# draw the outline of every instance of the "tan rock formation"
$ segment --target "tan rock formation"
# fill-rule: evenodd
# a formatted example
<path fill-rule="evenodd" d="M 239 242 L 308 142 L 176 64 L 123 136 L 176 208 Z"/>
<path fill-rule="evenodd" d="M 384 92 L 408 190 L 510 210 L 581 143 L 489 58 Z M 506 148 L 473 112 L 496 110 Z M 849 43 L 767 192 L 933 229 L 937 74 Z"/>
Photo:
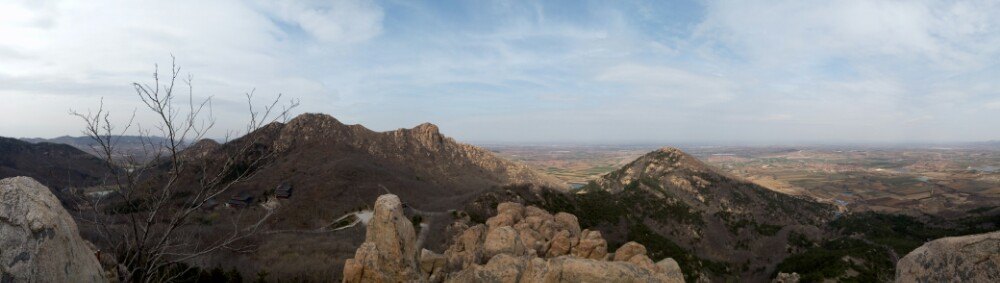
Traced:
<path fill-rule="evenodd" d="M 602 237 L 600 231 L 583 230 L 581 233 L 581 237 L 578 244 L 573 247 L 572 253 L 575 257 L 594 259 L 603 259 L 607 253 L 607 243 Z"/>
<path fill-rule="evenodd" d="M 624 244 L 615 251 L 613 261 L 629 261 L 633 256 L 640 255 L 646 255 L 646 248 L 640 244 L 633 242 L 629 242 Z"/>
<path fill-rule="evenodd" d="M 29 177 L 15 177 L 0 180 L 0 240 L 0 282 L 104 282 L 108 281 L 93 251 L 80 236 L 75 222 L 56 197 L 46 187 Z"/>
<path fill-rule="evenodd" d="M 349 259 L 345 262 L 344 275 L 344 282 L 406 282 L 418 280 L 421 278 L 417 265 L 417 252 L 415 232 L 411 222 L 404 216 L 401 202 L 397 196 L 389 194 L 380 196 L 375 203 L 374 214 L 367 227 L 366 240 L 357 251 L 354 259 Z"/>
<path fill-rule="evenodd" d="M 561 213 L 554 216 L 543 210 L 512 203 L 503 203 L 498 206 L 498 215 L 487 220 L 488 225 L 479 224 L 465 229 L 453 239 L 453 243 L 442 256 L 424 249 L 421 254 L 418 268 L 406 269 L 410 266 L 417 266 L 415 256 L 409 256 L 407 239 L 412 240 L 412 228 L 398 222 L 386 221 L 381 228 L 369 228 L 366 241 L 358 250 L 355 258 L 345 263 L 345 282 L 576 282 L 683 282 L 683 275 L 673 259 L 665 259 L 657 263 L 647 257 L 645 247 L 637 243 L 629 243 L 619 249 L 620 256 L 626 258 L 620 261 L 607 261 L 607 244 L 598 231 L 581 230 L 574 215 Z M 406 219 L 386 217 L 393 214 L 378 211 L 400 211 L 399 202 L 395 196 L 382 196 L 376 206 L 376 219 Z M 405 241 L 395 245 L 386 243 L 387 238 Z M 384 233 L 390 236 L 374 236 L 369 233 Z M 419 270 L 420 275 L 411 274 L 411 270 Z M 403 260 L 395 260 L 394 256 L 401 256 Z M 397 251 L 383 250 L 390 248 L 400 249 Z"/>
<path fill-rule="evenodd" d="M 989 233 L 956 237 L 950 237 L 939 239 L 926 243 L 914 250 L 898 261 L 896 269 L 896 282 L 1000 282 L 1000 230 Z"/>
<path fill-rule="evenodd" d="M 775 283 L 796 283 L 800 282 L 800 276 L 799 274 L 794 272 L 790 273 L 779 272 L 777 276 L 770 282 Z"/>

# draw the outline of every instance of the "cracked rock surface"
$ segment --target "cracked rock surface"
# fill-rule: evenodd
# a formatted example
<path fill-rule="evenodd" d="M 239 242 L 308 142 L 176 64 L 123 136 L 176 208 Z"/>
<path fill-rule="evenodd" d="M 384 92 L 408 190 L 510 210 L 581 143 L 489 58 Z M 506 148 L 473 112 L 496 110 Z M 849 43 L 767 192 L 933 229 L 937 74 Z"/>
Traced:
<path fill-rule="evenodd" d="M 903 257 L 897 264 L 896 282 L 1000 282 L 1000 230 L 991 233 L 954 237 L 941 238 L 924 244 Z"/>
<path fill-rule="evenodd" d="M 76 224 L 70 215 L 48 188 L 29 177 L 15 177 L 0 180 L 0 282 L 107 282 L 102 269 L 93 251 L 80 236 Z"/>

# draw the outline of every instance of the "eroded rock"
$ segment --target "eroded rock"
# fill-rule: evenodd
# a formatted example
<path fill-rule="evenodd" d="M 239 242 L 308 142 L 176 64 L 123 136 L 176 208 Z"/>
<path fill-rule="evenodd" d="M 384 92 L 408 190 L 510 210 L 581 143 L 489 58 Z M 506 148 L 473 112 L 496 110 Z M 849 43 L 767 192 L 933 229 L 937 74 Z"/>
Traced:
<path fill-rule="evenodd" d="M 48 188 L 29 177 L 16 177 L 0 180 L 0 281 L 5 282 L 108 282 L 94 252 L 80 236 L 75 222 L 56 197 Z"/>
<path fill-rule="evenodd" d="M 411 222 L 404 215 L 400 200 L 396 195 L 387 194 L 379 197 L 375 203 L 374 214 L 367 227 L 366 240 L 356 252 L 355 258 L 346 260 L 344 271 L 344 282 L 409 282 L 423 280 L 418 272 L 416 239 L 415 232 Z"/>

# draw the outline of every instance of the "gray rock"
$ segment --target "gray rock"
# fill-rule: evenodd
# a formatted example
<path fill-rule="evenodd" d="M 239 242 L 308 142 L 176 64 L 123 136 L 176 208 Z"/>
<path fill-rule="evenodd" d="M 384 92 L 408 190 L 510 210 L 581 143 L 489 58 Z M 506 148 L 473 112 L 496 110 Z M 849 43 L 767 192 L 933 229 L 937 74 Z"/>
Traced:
<path fill-rule="evenodd" d="M 1000 282 L 1000 231 L 975 235 L 942 238 L 926 243 L 908 254 L 897 262 L 896 282 Z"/>
<path fill-rule="evenodd" d="M 84 240 L 80 237 L 76 223 L 49 189 L 29 177 L 15 177 L 0 180 L 0 240 L 0 282 L 104 282 L 108 281 L 93 251 Z"/>

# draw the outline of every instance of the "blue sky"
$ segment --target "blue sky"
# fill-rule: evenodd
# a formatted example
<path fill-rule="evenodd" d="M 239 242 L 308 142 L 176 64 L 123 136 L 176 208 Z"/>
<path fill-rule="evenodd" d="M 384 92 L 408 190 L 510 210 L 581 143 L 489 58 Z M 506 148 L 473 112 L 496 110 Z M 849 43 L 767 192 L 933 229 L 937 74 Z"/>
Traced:
<path fill-rule="evenodd" d="M 123 120 L 139 105 L 128 83 L 148 80 L 154 63 L 168 64 L 172 53 L 185 72 L 194 75 L 195 97 L 213 96 L 218 135 L 244 122 L 242 94 L 254 88 L 261 101 L 280 93 L 302 101 L 299 112 L 326 112 L 347 123 L 360 123 L 378 131 L 433 122 L 447 135 L 475 143 L 661 143 L 938 142 L 1000 139 L 1000 16 L 1000 3 L 993 1 L 285 1 L 15 1 L 0 2 L 0 135 L 20 137 L 78 134 L 81 124 L 66 112 L 96 107 L 101 99 Z"/>

